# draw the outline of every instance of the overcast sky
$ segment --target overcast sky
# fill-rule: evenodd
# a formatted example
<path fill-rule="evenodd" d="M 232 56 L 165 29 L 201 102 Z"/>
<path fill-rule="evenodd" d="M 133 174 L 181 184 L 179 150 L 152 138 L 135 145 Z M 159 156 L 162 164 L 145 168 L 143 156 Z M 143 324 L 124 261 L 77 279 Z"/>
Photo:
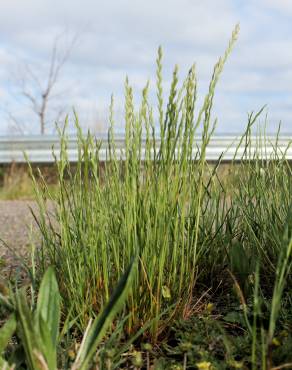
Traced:
<path fill-rule="evenodd" d="M 53 122 L 56 109 L 61 105 L 68 114 L 75 108 L 83 125 L 101 129 L 105 128 L 111 93 L 116 96 L 116 104 L 118 125 L 122 126 L 122 102 L 123 86 L 126 74 L 137 92 L 136 98 L 138 103 L 139 92 L 149 78 L 155 86 L 155 60 L 158 46 L 162 45 L 164 52 L 164 71 L 165 87 L 169 83 L 173 66 L 178 63 L 182 78 L 192 63 L 196 61 L 200 96 L 204 94 L 214 66 L 219 56 L 223 53 L 235 24 L 239 22 L 241 30 L 237 44 L 226 65 L 217 89 L 214 108 L 214 116 L 218 117 L 218 132 L 238 132 L 245 127 L 248 112 L 258 110 L 267 103 L 268 131 L 274 131 L 281 119 L 283 131 L 292 132 L 292 0 L 286 0 L 142 0 L 85 0 L 81 1 L 75 0 L 0 0 L 0 134 L 15 133 L 14 118 L 26 133 L 38 133 L 37 121 L 26 101 L 22 98 L 20 79 L 26 75 L 26 65 L 43 81 L 47 75 L 52 47 L 55 37 L 62 34 L 59 46 L 64 50 L 76 34 L 77 40 L 68 61 L 65 65 L 55 89 L 49 119 Z"/>

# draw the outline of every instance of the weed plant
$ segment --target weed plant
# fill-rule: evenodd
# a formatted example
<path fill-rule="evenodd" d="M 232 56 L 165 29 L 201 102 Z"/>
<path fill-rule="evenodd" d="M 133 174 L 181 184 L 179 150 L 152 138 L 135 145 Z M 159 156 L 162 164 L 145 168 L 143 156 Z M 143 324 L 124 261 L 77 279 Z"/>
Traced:
<path fill-rule="evenodd" d="M 51 266 L 45 273 L 41 283 L 37 300 L 29 303 L 24 288 L 13 293 L 7 288 L 5 292 L 0 291 L 0 304 L 8 310 L 10 316 L 0 330 L 0 368 L 8 370 L 25 367 L 31 370 L 56 370 L 60 367 L 75 370 L 84 370 L 92 367 L 97 348 L 103 337 L 107 328 L 112 322 L 113 318 L 124 302 L 135 263 L 134 258 L 123 275 L 109 301 L 101 313 L 94 321 L 90 320 L 86 329 L 78 350 L 72 361 L 72 356 L 67 356 L 66 361 L 60 362 L 60 351 L 64 342 L 64 338 L 69 331 L 71 325 L 69 316 L 60 332 L 60 318 L 61 314 L 60 305 L 61 300 L 54 272 Z M 12 348 L 6 349 L 14 335 L 16 343 Z M 3 351 L 6 356 L 2 357 Z"/>

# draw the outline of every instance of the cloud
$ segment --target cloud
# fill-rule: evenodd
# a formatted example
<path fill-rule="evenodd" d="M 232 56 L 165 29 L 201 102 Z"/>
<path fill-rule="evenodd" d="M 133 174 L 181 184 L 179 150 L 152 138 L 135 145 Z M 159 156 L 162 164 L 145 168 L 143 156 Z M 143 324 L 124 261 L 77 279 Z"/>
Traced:
<path fill-rule="evenodd" d="M 290 105 L 292 78 L 292 41 L 290 32 L 292 17 L 292 2 L 283 0 L 204 0 L 170 0 L 150 1 L 134 0 L 101 1 L 87 0 L 79 1 L 35 0 L 11 0 L 0 4 L 0 31 L 2 38 L 0 42 L 0 86 L 2 93 L 2 104 L 17 112 L 22 112 L 22 100 L 16 99 L 17 94 L 9 76 L 13 68 L 24 61 L 33 65 L 42 81 L 46 79 L 54 37 L 68 30 L 61 42 L 63 50 L 74 33 L 80 36 L 65 67 L 55 93 L 65 91 L 58 101 L 67 109 L 75 105 L 84 121 L 94 121 L 96 115 L 100 120 L 105 117 L 111 93 L 116 94 L 117 108 L 121 112 L 123 104 L 122 96 L 124 79 L 127 74 L 136 91 L 141 90 L 149 77 L 155 83 L 155 62 L 157 47 L 161 44 L 164 50 L 164 69 L 163 73 L 167 86 L 170 81 L 174 64 L 180 64 L 180 76 L 184 76 L 192 63 L 196 62 L 200 96 L 206 92 L 215 62 L 224 51 L 234 25 L 240 20 L 241 26 L 241 33 L 235 49 L 226 65 L 218 87 L 214 107 L 220 120 L 220 130 L 240 127 L 246 119 L 246 112 L 268 102 L 275 113 L 271 114 L 272 126 L 282 114 L 285 121 L 291 119 L 292 101 Z M 36 120 L 27 110 L 24 117 L 29 120 Z"/>
<path fill-rule="evenodd" d="M 265 0 L 264 4 L 272 9 L 277 10 L 285 14 L 286 15 L 292 15 L 292 4 L 290 0 Z"/>

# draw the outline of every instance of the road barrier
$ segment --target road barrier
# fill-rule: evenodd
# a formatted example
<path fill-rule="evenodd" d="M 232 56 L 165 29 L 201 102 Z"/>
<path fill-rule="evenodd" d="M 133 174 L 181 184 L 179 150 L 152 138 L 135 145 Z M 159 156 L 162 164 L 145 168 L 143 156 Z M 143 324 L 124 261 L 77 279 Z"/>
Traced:
<path fill-rule="evenodd" d="M 206 159 L 209 161 L 216 161 L 224 152 L 223 161 L 231 161 L 236 154 L 235 159 L 240 160 L 242 157 L 247 159 L 251 158 L 256 150 L 262 158 L 273 158 L 273 152 L 275 155 L 275 148 L 277 148 L 277 155 L 282 156 L 285 152 L 285 158 L 292 161 L 292 145 L 290 146 L 292 138 L 287 135 L 276 138 L 276 136 L 266 136 L 265 138 L 251 137 L 249 150 L 245 151 L 245 141 L 239 146 L 240 140 L 240 136 L 232 135 L 214 135 L 209 142 L 206 152 Z M 30 162 L 35 163 L 50 163 L 54 162 L 53 150 L 57 158 L 60 156 L 60 141 L 58 137 L 52 136 L 24 136 L 20 137 L 17 136 L 13 137 L 0 137 L 0 163 L 5 164 L 14 162 L 19 163 L 26 163 L 25 152 Z M 68 137 L 67 146 L 68 159 L 72 162 L 76 162 L 78 157 L 77 137 Z M 100 161 L 106 161 L 108 157 L 108 153 L 107 134 L 100 134 L 95 138 L 102 143 L 100 153 Z M 125 143 L 124 137 L 120 135 L 116 135 L 115 142 L 119 158 L 123 158 Z M 201 140 L 199 137 L 195 139 L 197 150 L 194 150 L 194 159 L 197 153 L 201 146 Z M 159 140 L 156 144 L 159 145 Z"/>

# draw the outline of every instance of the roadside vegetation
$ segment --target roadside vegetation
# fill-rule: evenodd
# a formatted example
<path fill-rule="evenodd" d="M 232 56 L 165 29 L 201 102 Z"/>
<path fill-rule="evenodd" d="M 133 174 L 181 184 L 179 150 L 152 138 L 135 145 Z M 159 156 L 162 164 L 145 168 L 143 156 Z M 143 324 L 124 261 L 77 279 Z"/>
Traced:
<path fill-rule="evenodd" d="M 27 170 L 22 167 L 11 164 L 13 165 L 2 167 L 0 170 L 0 200 L 30 199 L 34 198 L 34 193 L 31 179 Z"/>
<path fill-rule="evenodd" d="M 0 167 L 0 200 L 35 200 L 35 193 L 33 187 L 33 182 L 30 173 L 32 169 L 36 182 L 40 181 L 39 178 L 39 170 L 42 174 L 42 181 L 44 178 L 48 186 L 53 192 L 57 185 L 56 170 L 55 166 L 51 165 L 52 166 L 41 165 L 33 166 L 30 170 L 30 166 L 27 164 L 12 163 L 8 165 L 4 165 Z"/>
<path fill-rule="evenodd" d="M 31 282 L 27 286 L 3 285 L 0 291 L 1 313 L 4 323 L 0 331 L 0 365 L 5 368 L 54 369 L 117 369 L 273 369 L 292 368 L 292 329 L 291 282 L 292 225 L 291 221 L 292 189 L 291 167 L 275 141 L 274 152 L 267 154 L 265 136 L 259 130 L 257 150 L 251 150 L 251 133 L 261 112 L 250 114 L 241 142 L 246 149 L 241 159 L 230 164 L 224 178 L 218 174 L 223 155 L 214 166 L 206 162 L 206 149 L 217 124 L 211 114 L 216 84 L 238 35 L 236 26 L 226 51 L 215 65 L 208 92 L 201 107 L 197 107 L 197 84 L 195 66 L 191 67 L 183 82 L 179 84 L 178 67 L 174 69 L 168 101 L 164 101 L 162 73 L 162 50 L 158 49 L 156 82 L 158 106 L 154 111 L 149 102 L 149 83 L 143 89 L 140 107 L 136 111 L 133 100 L 133 91 L 127 79 L 125 85 L 125 149 L 121 156 L 115 145 L 114 130 L 114 98 L 111 102 L 108 159 L 104 166 L 100 166 L 99 153 L 101 145 L 92 135 L 83 135 L 76 115 L 79 145 L 79 160 L 73 172 L 66 153 L 66 127 L 60 132 L 61 158 L 57 162 L 58 183 L 54 191 L 30 171 L 40 214 L 36 218 L 42 237 L 42 245 L 33 252 L 31 265 L 23 265 Z M 200 147 L 196 138 L 201 136 Z"/>

